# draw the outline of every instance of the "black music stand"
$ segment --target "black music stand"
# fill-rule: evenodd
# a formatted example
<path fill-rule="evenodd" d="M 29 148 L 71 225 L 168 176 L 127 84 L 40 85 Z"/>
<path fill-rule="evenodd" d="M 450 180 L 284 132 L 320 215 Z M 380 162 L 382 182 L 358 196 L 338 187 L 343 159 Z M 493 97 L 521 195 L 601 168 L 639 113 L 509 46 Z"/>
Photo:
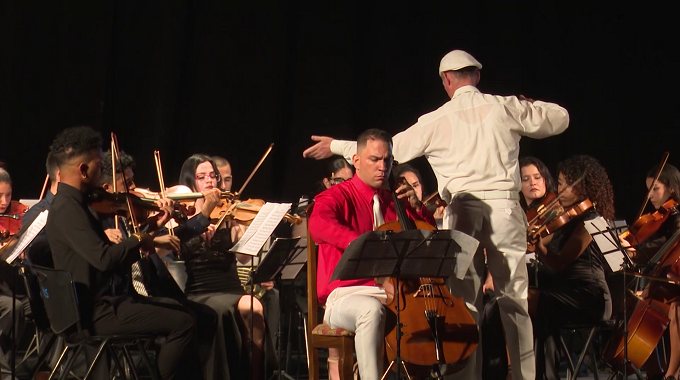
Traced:
<path fill-rule="evenodd" d="M 634 267 L 634 263 L 628 254 L 627 250 L 620 242 L 619 236 L 627 226 L 612 226 L 605 222 L 606 225 L 597 225 L 594 220 L 584 221 L 584 225 L 610 266 L 613 272 L 617 272 L 614 267 L 606 255 L 612 255 L 618 253 L 622 253 L 622 259 L 620 264 L 622 273 L 622 283 L 623 334 L 623 342 L 624 356 L 621 363 L 623 366 L 623 379 L 627 378 L 627 370 L 629 365 L 632 367 L 639 379 L 643 378 L 640 370 L 632 364 L 628 358 L 628 341 L 627 294 L 627 285 L 626 274 Z M 614 368 L 615 372 L 619 372 L 618 368 Z"/>
<path fill-rule="evenodd" d="M 294 272 L 296 276 L 305 262 L 300 263 L 295 260 L 307 247 L 297 245 L 301 237 L 294 238 L 276 238 L 270 248 L 266 256 L 261 260 L 256 268 L 250 273 L 250 277 L 246 284 L 258 284 L 263 282 L 281 280 L 285 269 L 289 266 L 294 267 L 299 266 L 298 270 Z M 277 336 L 279 341 L 277 345 L 277 353 L 279 364 L 279 368 L 274 373 L 272 378 L 276 376 L 279 380 L 284 377 L 290 380 L 295 380 L 283 370 L 280 369 L 281 365 L 281 337 L 282 333 L 281 328 L 281 319 L 279 318 L 277 329 Z M 254 287 L 251 285 L 251 292 Z"/>
<path fill-rule="evenodd" d="M 330 281 L 372 278 L 377 277 L 396 277 L 395 295 L 396 299 L 396 356 L 383 375 L 384 380 L 392 366 L 396 365 L 397 378 L 401 378 L 401 369 L 403 368 L 408 378 L 411 378 L 401 357 L 401 329 L 399 295 L 399 282 L 401 278 L 418 278 L 422 277 L 445 278 L 454 275 L 458 278 L 462 279 L 470 264 L 479 244 L 477 240 L 458 231 L 448 230 L 410 230 L 401 232 L 385 231 L 373 231 L 362 234 L 350 244 L 344 252 L 334 271 Z"/>

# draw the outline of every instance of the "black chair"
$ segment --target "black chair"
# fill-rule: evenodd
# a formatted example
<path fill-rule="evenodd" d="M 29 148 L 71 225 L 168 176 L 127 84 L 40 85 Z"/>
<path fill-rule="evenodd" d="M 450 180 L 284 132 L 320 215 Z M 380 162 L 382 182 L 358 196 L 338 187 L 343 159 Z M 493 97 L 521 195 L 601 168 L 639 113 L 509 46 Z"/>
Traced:
<path fill-rule="evenodd" d="M 603 321 L 593 324 L 569 324 L 561 328 L 560 340 L 561 346 L 567 358 L 567 380 L 575 380 L 578 376 L 580 369 L 584 362 L 586 355 L 590 356 L 591 369 L 595 380 L 599 380 L 599 373 L 598 362 L 600 355 L 595 353 L 594 344 L 596 340 L 595 337 L 599 334 L 601 330 L 611 329 L 611 321 Z M 576 364 L 574 364 L 571 354 L 576 351 L 576 342 L 579 340 L 584 341 Z M 564 339 L 564 335 L 570 335 L 571 348 L 568 347 Z"/>
<path fill-rule="evenodd" d="M 38 358 L 32 371 L 32 378 L 34 378 L 54 346 L 57 336 L 51 330 L 44 303 L 40 295 L 40 286 L 37 278 L 30 268 L 31 267 L 22 266 L 19 271 L 23 281 L 26 291 L 26 295 L 31 309 L 31 314 L 30 318 L 35 326 L 35 332 L 31 342 L 24 358 L 25 361 L 28 356 L 38 352 Z M 46 344 L 40 341 L 47 338 Z"/>
<path fill-rule="evenodd" d="M 69 356 L 59 378 L 63 379 L 68 375 L 76 359 L 82 351 L 85 345 L 98 345 L 96 356 L 88 368 L 84 379 L 88 379 L 93 370 L 100 360 L 105 351 L 109 354 L 120 376 L 128 378 L 128 369 L 134 378 L 138 379 L 135 363 L 130 352 L 130 348 L 137 348 L 142 359 L 153 379 L 159 379 L 156 366 L 152 364 L 147 353 L 148 344 L 155 339 L 156 335 L 128 335 L 90 336 L 87 330 L 82 329 L 79 312 L 78 303 L 72 278 L 69 272 L 33 266 L 33 269 L 39 281 L 41 297 L 44 303 L 51 328 L 54 333 L 62 336 L 65 341 L 65 346 L 54 369 L 50 375 L 51 380 L 59 369 L 64 359 L 71 350 L 76 350 L 73 354 Z M 121 362 L 122 357 L 125 367 Z"/>

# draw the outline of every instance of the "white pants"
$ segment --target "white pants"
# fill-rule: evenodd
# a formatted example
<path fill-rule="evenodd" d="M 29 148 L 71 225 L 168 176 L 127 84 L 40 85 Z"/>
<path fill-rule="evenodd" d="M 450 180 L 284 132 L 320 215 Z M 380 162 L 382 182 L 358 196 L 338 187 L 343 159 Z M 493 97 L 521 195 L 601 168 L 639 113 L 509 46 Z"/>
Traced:
<path fill-rule="evenodd" d="M 377 380 L 381 378 L 382 374 L 384 350 L 384 327 L 385 321 L 383 304 L 373 296 L 359 295 L 348 295 L 334 303 L 325 311 L 324 322 L 333 328 L 341 328 L 355 332 L 355 347 L 358 363 L 361 380 Z"/>
<path fill-rule="evenodd" d="M 528 312 L 528 276 L 524 259 L 526 251 L 526 217 L 518 201 L 507 199 L 492 199 L 480 200 L 469 195 L 460 194 L 453 199 L 445 212 L 443 224 L 446 228 L 458 230 L 468 234 L 480 241 L 479 248 L 463 281 L 452 277 L 447 282 L 454 296 L 463 298 L 479 326 L 479 318 L 482 307 L 482 289 L 485 264 L 483 252 L 485 248 L 487 255 L 487 266 L 493 278 L 512 367 L 512 376 L 513 380 L 524 379 L 535 379 L 535 365 L 532 324 Z M 455 379 L 481 379 L 482 369 L 481 343 L 470 358 L 465 368 L 449 378 Z"/>

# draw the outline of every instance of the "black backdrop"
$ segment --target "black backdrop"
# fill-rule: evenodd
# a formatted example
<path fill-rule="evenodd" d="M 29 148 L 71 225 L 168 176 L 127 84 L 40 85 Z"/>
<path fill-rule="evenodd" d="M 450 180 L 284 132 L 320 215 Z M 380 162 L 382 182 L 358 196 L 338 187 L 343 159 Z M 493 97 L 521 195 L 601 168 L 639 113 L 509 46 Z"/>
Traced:
<path fill-rule="evenodd" d="M 544 140 L 522 139 L 522 155 L 536 155 L 554 169 L 558 161 L 583 152 L 597 157 L 608 170 L 615 189 L 617 216 L 632 219 L 644 195 L 644 173 L 659 161 L 664 150 L 671 150 L 670 162 L 680 164 L 675 147 L 679 136 L 675 106 L 677 30 L 673 10 L 640 5 L 636 9 L 543 2 L 501 5 L 478 2 L 264 1 L 173 1 L 105 0 L 85 2 L 5 0 L 0 11 L 0 96 L 0 160 L 5 161 L 14 179 L 15 198 L 37 198 L 44 178 L 44 161 L 51 139 L 65 127 L 84 124 L 100 129 L 105 138 L 116 131 L 122 149 L 137 158 L 137 184 L 158 189 L 151 151 L 161 150 L 167 185 L 176 183 L 180 166 L 189 155 L 200 152 L 223 155 L 232 162 L 237 190 L 271 142 L 275 148 L 243 195 L 275 201 L 294 201 L 324 174 L 323 164 L 300 157 L 312 133 L 352 139 L 365 128 L 376 127 L 395 133 L 408 127 L 422 114 L 433 110 L 448 99 L 436 74 L 440 57 L 456 47 L 470 52 L 484 65 L 479 89 L 493 94 L 518 94 L 558 103 L 570 110 L 571 124 L 565 134 Z M 423 159 L 415 164 L 425 171 L 427 188 L 434 190 L 434 178 Z"/>

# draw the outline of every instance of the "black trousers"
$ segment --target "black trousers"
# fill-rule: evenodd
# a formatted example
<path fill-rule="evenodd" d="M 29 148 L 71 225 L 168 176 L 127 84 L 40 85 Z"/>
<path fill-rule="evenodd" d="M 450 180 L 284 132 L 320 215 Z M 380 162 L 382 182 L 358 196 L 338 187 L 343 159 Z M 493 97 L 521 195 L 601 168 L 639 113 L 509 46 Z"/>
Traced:
<path fill-rule="evenodd" d="M 201 370 L 196 330 L 198 324 L 196 315 L 190 309 L 171 299 L 124 296 L 100 301 L 95 308 L 93 323 L 93 330 L 96 335 L 135 334 L 155 334 L 165 337 L 165 341 L 160 345 L 158 356 L 158 369 L 162 379 L 202 379 L 203 375 Z"/>

